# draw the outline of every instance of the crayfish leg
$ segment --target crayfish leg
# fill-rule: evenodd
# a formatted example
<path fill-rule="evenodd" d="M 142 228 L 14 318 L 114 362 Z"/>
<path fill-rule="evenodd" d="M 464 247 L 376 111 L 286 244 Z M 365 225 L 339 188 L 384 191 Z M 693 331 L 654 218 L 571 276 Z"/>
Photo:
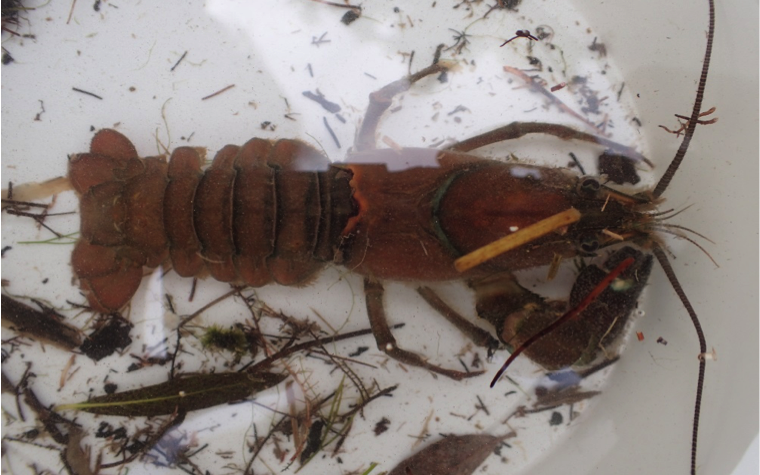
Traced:
<path fill-rule="evenodd" d="M 361 127 L 356 137 L 354 145 L 355 152 L 359 152 L 363 151 L 376 149 L 376 134 L 379 122 L 383 114 L 390 106 L 395 96 L 406 91 L 416 82 L 430 75 L 448 71 L 453 64 L 442 61 L 443 62 L 437 62 L 411 75 L 393 82 L 370 94 L 367 111 L 362 121 Z"/>
<path fill-rule="evenodd" d="M 460 380 L 481 375 L 483 371 L 473 372 L 465 372 L 443 368 L 429 363 L 419 355 L 400 348 L 392 334 L 388 325 L 383 303 L 384 288 L 380 283 L 365 277 L 364 285 L 367 309 L 372 331 L 379 349 L 392 358 L 404 364 L 424 368 L 432 372 L 446 376 L 455 380 Z"/>
<path fill-rule="evenodd" d="M 620 155 L 633 162 L 642 161 L 648 165 L 653 166 L 652 162 L 647 159 L 633 148 L 599 136 L 579 131 L 567 126 L 559 124 L 536 122 L 520 122 L 516 121 L 476 136 L 472 137 L 449 146 L 445 150 L 465 153 L 483 147 L 500 142 L 517 139 L 530 134 L 541 134 L 553 136 L 563 140 L 572 140 L 583 141 L 604 146 L 610 151 L 605 153 Z"/>
<path fill-rule="evenodd" d="M 489 354 L 494 351 L 499 347 L 499 342 L 491 336 L 489 332 L 473 324 L 453 309 L 447 304 L 440 297 L 435 291 L 428 287 L 421 287 L 417 289 L 418 294 L 432 307 L 465 335 L 475 344 L 482 347 L 488 348 Z"/>

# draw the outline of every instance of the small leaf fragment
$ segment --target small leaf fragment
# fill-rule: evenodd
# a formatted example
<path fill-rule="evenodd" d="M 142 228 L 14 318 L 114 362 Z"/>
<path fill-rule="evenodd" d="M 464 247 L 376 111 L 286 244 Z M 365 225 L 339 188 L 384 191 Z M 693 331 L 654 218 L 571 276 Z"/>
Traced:
<path fill-rule="evenodd" d="M 64 317 L 51 308 L 38 303 L 42 310 L 38 310 L 2 294 L 2 320 L 5 325 L 12 326 L 19 332 L 31 335 L 35 338 L 53 344 L 58 347 L 67 350 L 72 350 L 82 344 L 82 338 L 78 329 L 66 323 Z"/>
<path fill-rule="evenodd" d="M 393 469 L 388 475 L 429 475 L 436 474 L 459 475 L 471 475 L 501 443 L 505 439 L 514 436 L 514 432 L 501 437 L 485 434 L 450 435 L 428 446 L 406 459 Z"/>

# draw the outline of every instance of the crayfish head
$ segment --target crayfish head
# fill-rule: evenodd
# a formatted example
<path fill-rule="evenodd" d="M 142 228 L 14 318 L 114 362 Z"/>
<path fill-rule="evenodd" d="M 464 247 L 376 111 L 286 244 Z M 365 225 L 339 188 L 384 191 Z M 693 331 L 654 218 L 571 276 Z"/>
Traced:
<path fill-rule="evenodd" d="M 623 243 L 631 243 L 647 249 L 653 240 L 657 240 L 655 232 L 658 220 L 657 205 L 660 201 L 644 194 L 627 194 L 602 184 L 594 177 L 580 177 L 575 192 L 577 196 L 574 205 L 581 212 L 581 219 L 573 226 L 572 235 L 579 255 L 592 256 L 600 249 Z"/>
<path fill-rule="evenodd" d="M 593 256 L 598 250 L 621 243 L 634 244 L 642 249 L 649 250 L 655 247 L 666 248 L 663 234 L 669 234 L 686 240 L 697 247 L 715 263 L 712 257 L 690 234 L 712 242 L 710 239 L 691 229 L 667 221 L 685 211 L 688 207 L 679 210 L 671 209 L 659 212 L 658 207 L 664 200 L 655 196 L 651 190 L 630 195 L 602 184 L 595 178 L 589 177 L 581 177 L 576 185 L 574 207 L 580 211 L 582 217 L 573 227 L 570 238 L 575 242 L 578 256 Z"/>

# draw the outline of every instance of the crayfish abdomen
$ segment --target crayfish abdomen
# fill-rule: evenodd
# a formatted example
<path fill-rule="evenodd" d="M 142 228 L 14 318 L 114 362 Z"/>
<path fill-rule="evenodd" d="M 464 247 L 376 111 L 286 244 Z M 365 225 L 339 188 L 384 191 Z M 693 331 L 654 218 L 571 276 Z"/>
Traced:
<path fill-rule="evenodd" d="M 283 140 L 273 143 L 260 139 L 252 139 L 241 147 L 228 145 L 221 150 L 205 173 L 201 171 L 202 158 L 196 149 L 184 147 L 174 150 L 167 165 L 165 157 L 139 158 L 132 143 L 118 132 L 106 129 L 96 133 L 89 152 L 75 156 L 70 163 L 69 178 L 81 197 L 81 237 L 72 255 L 73 268 L 94 309 L 107 312 L 117 310 L 128 302 L 139 286 L 143 276 L 143 266 L 155 267 L 169 257 L 180 276 L 200 276 L 208 273 L 217 280 L 259 286 L 272 282 L 293 285 L 305 282 L 327 262 L 334 259 L 341 232 L 353 211 L 349 184 L 350 174 L 341 168 L 328 166 L 327 160 L 317 151 L 299 141 Z"/>

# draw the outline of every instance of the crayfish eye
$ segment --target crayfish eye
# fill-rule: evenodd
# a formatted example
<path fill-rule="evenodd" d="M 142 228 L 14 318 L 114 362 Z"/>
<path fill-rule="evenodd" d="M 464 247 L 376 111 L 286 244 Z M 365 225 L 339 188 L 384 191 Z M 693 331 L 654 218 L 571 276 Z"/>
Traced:
<path fill-rule="evenodd" d="M 599 249 L 600 244 L 597 238 L 593 236 L 589 236 L 581 239 L 579 245 L 580 250 L 586 253 L 593 253 Z"/>
<path fill-rule="evenodd" d="M 578 184 L 577 189 L 578 193 L 585 196 L 591 196 L 595 194 L 601 187 L 599 181 L 593 178 L 586 177 L 581 179 Z"/>

